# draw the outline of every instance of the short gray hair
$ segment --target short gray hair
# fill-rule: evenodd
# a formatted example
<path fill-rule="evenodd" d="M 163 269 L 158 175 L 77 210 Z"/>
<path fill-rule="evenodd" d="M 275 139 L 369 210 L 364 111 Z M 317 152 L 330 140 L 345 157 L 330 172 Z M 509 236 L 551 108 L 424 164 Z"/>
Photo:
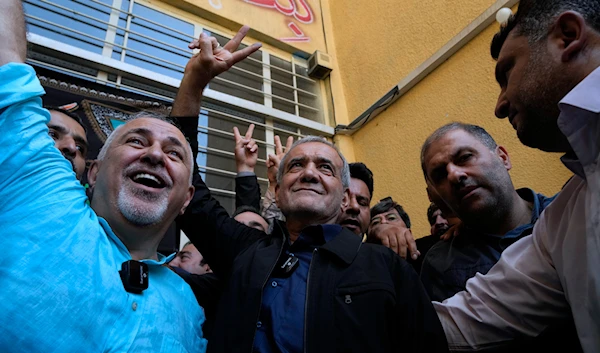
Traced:
<path fill-rule="evenodd" d="M 281 184 L 280 183 L 283 177 L 284 171 L 285 162 L 286 162 L 290 151 L 291 151 L 300 144 L 316 142 L 324 144 L 334 149 L 342 160 L 343 164 L 340 176 L 341 176 L 341 181 L 344 188 L 345 189 L 349 188 L 350 182 L 350 171 L 348 162 L 338 148 L 332 143 L 328 141 L 323 137 L 319 136 L 308 135 L 301 139 L 294 142 L 292 146 L 286 153 L 280 162 L 280 164 L 277 175 L 277 184 Z"/>
<path fill-rule="evenodd" d="M 124 126 L 129 122 L 141 118 L 152 118 L 160 120 L 168 123 L 176 127 L 181 131 L 180 127 L 171 119 L 164 115 L 158 113 L 141 111 L 133 115 L 129 118 L 125 124 L 120 125 L 111 132 L 108 136 L 106 140 L 98 154 L 97 160 L 102 161 L 105 159 L 109 148 L 112 144 L 114 139 L 118 134 L 117 132 Z M 190 143 L 186 140 L 188 148 L 189 155 L 188 159 L 188 163 L 190 163 L 190 175 L 189 182 L 191 186 L 193 179 L 194 162 L 193 155 Z"/>

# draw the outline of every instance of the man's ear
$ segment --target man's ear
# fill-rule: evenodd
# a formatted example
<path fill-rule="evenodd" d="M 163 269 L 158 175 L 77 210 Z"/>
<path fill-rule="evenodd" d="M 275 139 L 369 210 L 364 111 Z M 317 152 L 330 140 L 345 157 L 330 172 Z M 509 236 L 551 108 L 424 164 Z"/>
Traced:
<path fill-rule="evenodd" d="M 580 54 L 587 44 L 589 33 L 589 29 L 583 16 L 577 12 L 573 11 L 566 11 L 559 16 L 555 21 L 548 36 L 550 44 L 554 50 L 556 50 L 560 53 L 562 62 L 569 62 L 575 58 Z"/>
<path fill-rule="evenodd" d="M 93 188 L 96 182 L 98 173 L 99 172 L 99 168 L 101 161 L 97 160 L 93 160 L 95 161 L 92 161 L 88 169 L 87 177 L 89 186 Z"/>
<path fill-rule="evenodd" d="M 507 150 L 502 146 L 497 146 L 496 149 L 496 153 L 503 163 L 506 169 L 509 170 L 513 167 L 512 166 Z"/>
<path fill-rule="evenodd" d="M 275 201 L 278 206 L 279 204 L 279 193 L 280 187 L 278 182 L 275 187 Z"/>
<path fill-rule="evenodd" d="M 179 213 L 181 215 L 183 215 L 184 214 L 187 207 L 191 201 L 194 195 L 195 190 L 194 186 L 192 186 L 190 185 L 187 191 L 186 198 L 184 204 L 181 209 Z"/>
<path fill-rule="evenodd" d="M 342 210 L 344 210 L 348 207 L 350 202 L 350 198 L 349 189 L 345 189 L 341 205 Z"/>

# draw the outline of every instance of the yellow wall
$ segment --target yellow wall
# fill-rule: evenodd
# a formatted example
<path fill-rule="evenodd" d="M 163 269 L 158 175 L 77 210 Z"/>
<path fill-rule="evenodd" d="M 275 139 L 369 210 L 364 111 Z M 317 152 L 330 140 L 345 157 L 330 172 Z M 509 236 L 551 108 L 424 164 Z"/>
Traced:
<path fill-rule="evenodd" d="M 411 218 L 415 238 L 429 234 L 426 212 L 429 202 L 427 197 L 419 159 L 421 145 L 429 134 L 445 123 L 459 121 L 481 125 L 502 145 L 506 147 L 513 163 L 512 178 L 516 188 L 526 186 L 548 195 L 558 192 L 570 174 L 559 161 L 559 155 L 543 153 L 521 145 L 508 121 L 496 119 L 493 112 L 499 90 L 493 76 L 494 63 L 489 54 L 489 42 L 499 26 L 494 23 L 385 111 L 352 136 L 350 145 L 349 138 L 343 138 L 342 150 L 355 157 L 352 161 L 362 161 L 374 172 L 375 182 L 374 201 L 390 195 L 404 205 Z M 377 2 L 359 1 L 362 5 L 350 10 L 340 1 L 330 0 L 328 4 L 337 63 L 344 97 L 334 97 L 334 101 L 344 100 L 350 121 L 355 118 L 487 8 L 494 1 L 464 1 L 459 4 L 455 1 L 407 1 L 381 0 Z M 336 104 L 336 119 L 340 107 Z"/>
<path fill-rule="evenodd" d="M 346 101 L 349 121 L 356 118 L 404 77 L 439 49 L 470 23 L 494 2 L 493 0 L 450 1 L 446 0 L 355 0 L 349 1 L 323 0 L 323 8 L 328 7 L 336 56 Z M 344 120 L 337 123 L 345 124 Z"/>

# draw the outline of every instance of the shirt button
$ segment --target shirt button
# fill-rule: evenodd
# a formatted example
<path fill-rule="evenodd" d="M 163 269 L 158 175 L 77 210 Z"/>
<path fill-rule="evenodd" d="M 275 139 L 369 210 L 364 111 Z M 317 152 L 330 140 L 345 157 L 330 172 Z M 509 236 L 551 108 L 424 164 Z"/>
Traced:
<path fill-rule="evenodd" d="M 257 329 L 258 328 L 262 327 L 262 322 L 260 321 L 258 321 L 256 325 Z"/>
<path fill-rule="evenodd" d="M 136 302 L 135 301 L 132 305 L 132 310 L 135 311 L 137 310 L 137 306 L 138 306 Z"/>
<path fill-rule="evenodd" d="M 277 287 L 278 283 L 275 281 L 274 280 L 271 284 L 273 288 L 274 286 L 274 288 Z"/>

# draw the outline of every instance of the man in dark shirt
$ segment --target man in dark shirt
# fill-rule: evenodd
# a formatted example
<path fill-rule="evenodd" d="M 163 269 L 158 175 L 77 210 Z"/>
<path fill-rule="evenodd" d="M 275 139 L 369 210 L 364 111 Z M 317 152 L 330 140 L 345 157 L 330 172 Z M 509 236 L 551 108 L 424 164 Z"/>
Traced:
<path fill-rule="evenodd" d="M 213 197 L 199 175 L 195 176 L 194 184 L 196 192 L 189 208 L 179 220 L 183 230 L 203 253 L 214 272 L 226 283 L 208 350 L 217 352 L 335 352 L 426 352 L 447 351 L 445 335 L 431 304 L 412 268 L 392 251 L 383 247 L 362 243 L 362 239 L 351 231 L 336 224 L 343 208 L 348 204 L 350 179 L 348 163 L 334 145 L 322 138 L 306 137 L 291 147 L 283 158 L 277 175 L 276 201 L 286 218 L 286 223 L 277 222 L 271 235 L 246 226 L 232 219 Z M 203 35 L 191 46 L 201 48 L 200 53 L 189 61 L 178 95 L 181 104 L 173 108 L 174 115 L 193 116 L 198 114 L 203 90 L 213 77 L 226 70 L 244 55 L 248 55 L 255 46 L 235 51 L 247 31 L 245 27 L 228 43 L 221 47 L 216 44 L 216 39 Z"/>
<path fill-rule="evenodd" d="M 421 272 L 421 278 L 432 300 L 441 301 L 465 289 L 466 281 L 477 273 L 485 274 L 499 259 L 501 254 L 507 247 L 526 235 L 531 234 L 534 225 L 542 211 L 553 200 L 526 188 L 515 190 L 508 172 L 511 168 L 510 158 L 505 148 L 496 144 L 492 137 L 481 127 L 462 123 L 451 123 L 436 130 L 424 143 L 421 154 L 422 167 L 429 191 L 436 194 L 463 223 L 460 234 L 447 241 L 437 242 L 428 252 L 423 261 Z"/>

